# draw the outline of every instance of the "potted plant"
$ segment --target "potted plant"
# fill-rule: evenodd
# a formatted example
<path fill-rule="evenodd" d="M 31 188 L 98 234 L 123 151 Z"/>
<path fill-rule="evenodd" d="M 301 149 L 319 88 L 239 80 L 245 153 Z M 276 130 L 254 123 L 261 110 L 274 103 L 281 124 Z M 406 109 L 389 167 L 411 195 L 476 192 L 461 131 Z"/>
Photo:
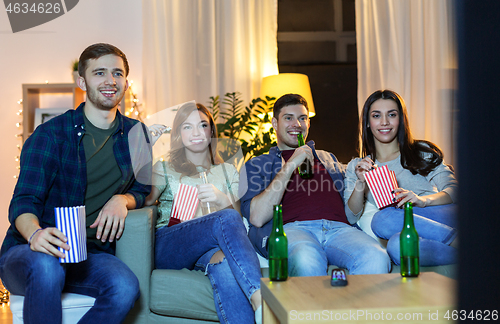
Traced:
<path fill-rule="evenodd" d="M 248 161 L 251 157 L 260 155 L 269 151 L 270 148 L 276 144 L 276 134 L 270 124 L 269 114 L 272 110 L 274 104 L 275 98 L 267 96 L 265 100 L 259 97 L 254 99 L 245 107 L 241 98 L 241 93 L 237 92 L 225 93 L 221 103 L 219 96 L 214 97 L 210 97 L 208 107 L 212 112 L 217 124 L 218 137 L 232 139 L 236 141 L 226 141 L 220 148 L 221 157 L 225 160 L 234 155 L 241 145 L 244 161 Z"/>

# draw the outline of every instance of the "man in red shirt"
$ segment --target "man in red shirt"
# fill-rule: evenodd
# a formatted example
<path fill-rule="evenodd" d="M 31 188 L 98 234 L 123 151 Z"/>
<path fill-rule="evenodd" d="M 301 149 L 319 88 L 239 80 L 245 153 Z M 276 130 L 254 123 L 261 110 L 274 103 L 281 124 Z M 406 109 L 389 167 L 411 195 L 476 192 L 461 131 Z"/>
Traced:
<path fill-rule="evenodd" d="M 267 258 L 267 239 L 270 233 L 272 220 L 272 205 L 282 204 L 284 229 L 288 239 L 289 251 L 289 276 L 319 276 L 327 274 L 328 265 L 335 265 L 349 270 L 351 274 L 387 273 L 390 269 L 390 260 L 386 252 L 379 243 L 362 231 L 350 225 L 358 220 L 347 220 L 343 199 L 344 181 L 344 169 L 333 154 L 325 151 L 315 150 L 313 140 L 298 148 L 297 134 L 302 133 L 303 137 L 307 137 L 310 125 L 307 102 L 304 98 L 296 94 L 287 94 L 278 99 L 274 105 L 272 124 L 277 134 L 277 147 L 273 147 L 269 153 L 253 158 L 246 163 L 239 187 L 247 191 L 242 198 L 241 211 L 250 223 L 249 237 L 258 252 Z M 306 160 L 313 166 L 313 178 L 303 180 L 296 171 L 299 165 Z M 243 188 L 242 183 L 247 183 L 249 188 Z"/>

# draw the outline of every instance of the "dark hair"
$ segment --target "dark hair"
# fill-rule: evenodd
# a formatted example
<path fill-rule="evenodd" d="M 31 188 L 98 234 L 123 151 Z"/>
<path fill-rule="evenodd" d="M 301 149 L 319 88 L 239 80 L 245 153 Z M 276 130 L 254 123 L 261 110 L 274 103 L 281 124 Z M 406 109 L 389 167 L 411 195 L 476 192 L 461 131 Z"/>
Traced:
<path fill-rule="evenodd" d="M 121 50 L 114 46 L 109 44 L 103 43 L 98 43 L 89 46 L 84 50 L 80 56 L 79 60 L 78 69 L 79 75 L 83 77 L 87 68 L 88 64 L 88 60 L 97 59 L 103 56 L 111 54 L 121 57 L 123 61 L 125 69 L 125 76 L 128 76 L 129 72 L 129 67 L 127 59 L 125 54 Z"/>
<path fill-rule="evenodd" d="M 388 90 L 379 90 L 370 95 L 364 104 L 360 123 L 361 141 L 362 141 L 361 152 L 362 156 L 370 155 L 373 161 L 376 159 L 376 150 L 373 133 L 369 126 L 369 114 L 371 106 L 374 102 L 381 99 L 394 101 L 398 107 L 399 115 L 399 126 L 397 135 L 397 139 L 399 146 L 402 167 L 412 172 L 412 174 L 419 174 L 426 176 L 443 161 L 443 153 L 441 149 L 433 143 L 425 140 L 417 140 L 413 139 L 409 125 L 406 105 L 402 97 L 394 91 Z M 424 157 L 425 153 L 430 153 L 431 157 Z"/>
<path fill-rule="evenodd" d="M 192 112 L 196 110 L 203 113 L 208 117 L 211 129 L 211 140 L 209 144 L 210 161 L 212 165 L 221 164 L 223 161 L 217 150 L 217 142 L 218 136 L 215 122 L 211 113 L 205 106 L 199 103 L 186 103 L 180 107 L 175 116 L 172 129 L 170 143 L 170 150 L 167 156 L 167 160 L 177 173 L 181 173 L 181 177 L 193 175 L 197 173 L 196 166 L 191 161 L 187 159 L 185 152 L 185 148 L 182 141 L 181 130 L 182 125 Z"/>
<path fill-rule="evenodd" d="M 283 107 L 291 105 L 301 104 L 309 111 L 308 105 L 306 99 L 300 95 L 299 94 L 295 94 L 289 93 L 291 94 L 285 94 L 275 101 L 273 108 L 273 115 L 277 120 Z"/>

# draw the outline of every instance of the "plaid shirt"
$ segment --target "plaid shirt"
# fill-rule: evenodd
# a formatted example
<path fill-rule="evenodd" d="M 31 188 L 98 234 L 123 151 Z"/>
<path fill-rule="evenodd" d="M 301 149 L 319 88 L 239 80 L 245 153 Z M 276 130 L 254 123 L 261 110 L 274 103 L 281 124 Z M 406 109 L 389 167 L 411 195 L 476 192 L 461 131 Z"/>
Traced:
<path fill-rule="evenodd" d="M 75 110 L 71 110 L 39 126 L 24 144 L 20 161 L 20 175 L 14 191 L 9 210 L 9 220 L 11 224 L 8 230 L 1 249 L 2 255 L 10 248 L 16 245 L 28 243 L 15 227 L 15 219 L 22 214 L 29 213 L 36 215 L 42 228 L 55 227 L 54 207 L 70 207 L 84 205 L 84 201 L 87 184 L 85 153 L 82 140 L 85 130 L 83 112 L 84 102 Z M 117 130 L 113 135 L 114 143 L 113 149 L 116 160 L 122 173 L 122 180 L 115 194 L 132 194 L 136 201 L 136 208 L 142 207 L 146 196 L 151 192 L 151 147 L 147 138 L 143 135 L 148 133 L 145 125 L 134 120 L 123 116 L 117 112 L 119 123 Z"/>

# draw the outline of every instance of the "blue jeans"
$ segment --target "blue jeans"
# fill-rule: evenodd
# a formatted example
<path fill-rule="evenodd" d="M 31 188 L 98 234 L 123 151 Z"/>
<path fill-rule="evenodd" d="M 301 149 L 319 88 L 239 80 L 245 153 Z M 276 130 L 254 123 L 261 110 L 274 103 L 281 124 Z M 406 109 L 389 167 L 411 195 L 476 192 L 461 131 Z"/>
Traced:
<path fill-rule="evenodd" d="M 6 287 L 11 293 L 25 296 L 23 310 L 24 323 L 62 323 L 61 292 L 70 292 L 90 296 L 96 298 L 94 305 L 82 318 L 78 323 L 122 323 L 136 301 L 139 297 L 139 283 L 137 278 L 129 268 L 120 260 L 111 254 L 105 253 L 96 254 L 88 253 L 88 260 L 73 264 L 61 264 L 58 258 L 44 253 L 32 251 L 27 244 L 13 246 L 0 258 L 0 275 Z"/>
<path fill-rule="evenodd" d="M 240 214 L 233 210 L 227 209 L 169 227 L 163 227 L 157 230 L 156 235 L 155 264 L 158 269 L 205 269 L 212 285 L 217 314 L 221 323 L 254 323 L 254 313 L 250 303 L 250 299 L 254 292 L 260 289 L 260 265 L 256 254 L 248 238 Z M 210 259 L 217 250 L 223 251 L 225 257 L 221 263 L 210 264 Z"/>
<path fill-rule="evenodd" d="M 341 268 L 348 269 L 350 274 L 369 274 L 388 273 L 390 269 L 390 259 L 386 252 L 375 239 L 358 229 L 341 222 L 323 220 L 299 221 L 283 225 L 288 240 L 289 252 L 289 276 L 323 276 L 327 274 L 328 265 L 335 265 Z"/>
<path fill-rule="evenodd" d="M 454 203 L 449 205 L 431 206 L 423 208 L 413 207 L 414 219 L 414 225 L 419 235 L 420 261 L 420 266 L 436 266 L 457 263 L 457 250 L 449 245 L 457 236 L 456 222 L 457 216 L 457 207 Z M 383 239 L 388 239 L 387 250 L 393 262 L 398 265 L 400 264 L 400 254 L 399 235 L 404 223 L 404 210 L 399 208 L 389 207 L 378 211 L 374 216 L 371 224 L 373 232 L 379 237 Z"/>

